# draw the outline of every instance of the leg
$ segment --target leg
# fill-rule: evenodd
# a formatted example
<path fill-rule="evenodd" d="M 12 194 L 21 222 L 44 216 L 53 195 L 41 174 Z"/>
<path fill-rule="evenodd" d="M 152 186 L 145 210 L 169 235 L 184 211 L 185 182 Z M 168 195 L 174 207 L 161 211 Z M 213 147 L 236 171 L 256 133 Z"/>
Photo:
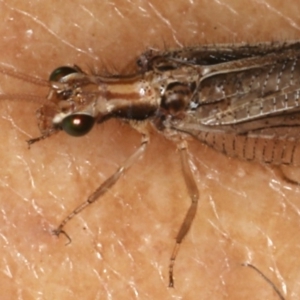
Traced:
<path fill-rule="evenodd" d="M 180 150 L 181 161 L 182 167 L 182 171 L 189 196 L 192 202 L 187 212 L 183 222 L 180 228 L 176 238 L 176 242 L 171 256 L 169 268 L 169 287 L 174 287 L 173 272 L 174 266 L 181 242 L 188 232 L 192 224 L 196 214 L 199 196 L 199 191 L 189 164 L 187 153 L 187 147 L 186 142 L 182 142 L 179 146 Z"/>
<path fill-rule="evenodd" d="M 278 166 L 275 166 L 274 168 L 274 172 L 285 181 L 290 184 L 298 186 L 300 186 L 300 171 L 298 165 L 297 167 L 290 165 L 282 165 Z"/>
<path fill-rule="evenodd" d="M 87 207 L 93 203 L 97 200 L 109 190 L 119 179 L 123 175 L 141 156 L 145 152 L 148 142 L 148 137 L 143 137 L 140 147 L 121 165 L 116 172 L 101 184 L 97 190 L 90 195 L 86 201 L 73 210 L 73 212 L 68 215 L 53 232 L 58 236 L 62 233 L 68 238 L 69 242 L 71 242 L 71 239 L 67 233 L 63 229 L 66 224 L 73 218 Z"/>
<path fill-rule="evenodd" d="M 284 298 L 280 291 L 274 283 L 263 273 L 256 267 L 254 265 L 246 263 L 242 264 L 242 266 L 248 267 L 253 269 L 254 270 L 270 285 L 281 300 L 284 300 Z"/>

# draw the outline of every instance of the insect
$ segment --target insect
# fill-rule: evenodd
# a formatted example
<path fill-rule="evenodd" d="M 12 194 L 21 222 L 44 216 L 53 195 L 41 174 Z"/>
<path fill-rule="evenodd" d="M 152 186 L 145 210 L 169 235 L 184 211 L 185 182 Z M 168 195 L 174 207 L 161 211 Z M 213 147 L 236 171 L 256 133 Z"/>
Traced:
<path fill-rule="evenodd" d="M 106 180 L 81 204 L 65 217 L 53 233 L 57 235 L 63 234 L 71 241 L 64 228 L 71 219 L 98 199 L 115 184 L 118 180 L 144 153 L 149 143 L 149 131 L 153 129 L 175 143 L 180 151 L 183 176 L 191 203 L 178 232 L 169 267 L 169 286 L 174 287 L 173 270 L 179 247 L 190 228 L 196 215 L 199 193 L 188 159 L 188 138 L 192 137 L 226 155 L 252 161 L 277 165 L 300 165 L 300 154 L 298 144 L 300 118 L 299 109 L 300 42 L 286 42 L 249 45 L 212 45 L 165 51 L 148 50 L 137 59 L 138 71 L 131 75 L 102 76 L 94 74 L 87 74 L 77 66 L 65 66 L 55 69 L 51 74 L 48 81 L 33 78 L 2 68 L 1 72 L 38 84 L 51 87 L 49 93 L 41 108 L 37 112 L 38 124 L 42 135 L 29 140 L 27 144 L 31 145 L 63 130 L 70 135 L 79 137 L 88 133 L 96 123 L 100 124 L 111 118 L 116 118 L 135 128 L 141 135 L 141 143 L 138 149 Z M 28 96 L 28 100 L 35 99 Z"/>

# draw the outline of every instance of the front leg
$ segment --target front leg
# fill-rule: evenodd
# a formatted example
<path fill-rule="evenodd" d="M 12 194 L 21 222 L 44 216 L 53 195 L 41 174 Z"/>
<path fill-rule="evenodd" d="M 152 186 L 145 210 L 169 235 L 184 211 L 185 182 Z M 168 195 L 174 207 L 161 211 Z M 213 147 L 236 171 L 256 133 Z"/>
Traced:
<path fill-rule="evenodd" d="M 78 214 L 86 208 L 97 200 L 101 198 L 119 179 L 123 175 L 142 155 L 145 151 L 149 142 L 149 141 L 147 136 L 143 136 L 140 147 L 127 159 L 123 163 L 112 176 L 111 176 L 106 180 L 89 196 L 87 200 L 74 209 L 70 214 L 65 217 L 59 225 L 53 232 L 54 234 L 58 236 L 62 233 L 68 238 L 69 242 L 71 242 L 71 238 L 69 236 L 64 230 L 65 225 Z"/>

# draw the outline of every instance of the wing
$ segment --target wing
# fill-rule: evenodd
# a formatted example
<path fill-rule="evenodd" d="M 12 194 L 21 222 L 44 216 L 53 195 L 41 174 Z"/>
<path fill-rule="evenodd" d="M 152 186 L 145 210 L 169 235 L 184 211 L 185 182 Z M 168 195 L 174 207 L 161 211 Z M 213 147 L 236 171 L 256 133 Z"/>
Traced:
<path fill-rule="evenodd" d="M 190 134 L 215 149 L 228 155 L 248 160 L 256 160 L 262 162 L 274 164 L 287 164 L 300 165 L 299 141 L 300 113 L 299 99 L 300 89 L 300 65 L 299 60 L 300 54 L 297 49 L 288 49 L 278 53 L 269 53 L 263 56 L 259 56 L 208 66 L 211 70 L 201 77 L 199 81 L 196 96 L 184 119 L 180 121 L 176 120 L 171 126 L 175 129 Z"/>

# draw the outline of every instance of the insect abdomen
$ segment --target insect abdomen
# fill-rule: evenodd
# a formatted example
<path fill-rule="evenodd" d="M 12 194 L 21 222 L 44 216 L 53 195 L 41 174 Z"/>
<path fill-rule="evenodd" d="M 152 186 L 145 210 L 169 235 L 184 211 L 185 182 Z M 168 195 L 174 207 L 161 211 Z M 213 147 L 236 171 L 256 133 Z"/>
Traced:
<path fill-rule="evenodd" d="M 283 164 L 288 165 L 300 166 L 300 142 L 294 138 L 275 137 L 277 138 L 261 137 L 246 135 L 239 135 L 231 133 L 227 133 L 199 132 L 195 137 L 214 149 L 225 154 L 225 155 L 249 161 L 255 161 L 275 165 L 279 165 Z"/>

